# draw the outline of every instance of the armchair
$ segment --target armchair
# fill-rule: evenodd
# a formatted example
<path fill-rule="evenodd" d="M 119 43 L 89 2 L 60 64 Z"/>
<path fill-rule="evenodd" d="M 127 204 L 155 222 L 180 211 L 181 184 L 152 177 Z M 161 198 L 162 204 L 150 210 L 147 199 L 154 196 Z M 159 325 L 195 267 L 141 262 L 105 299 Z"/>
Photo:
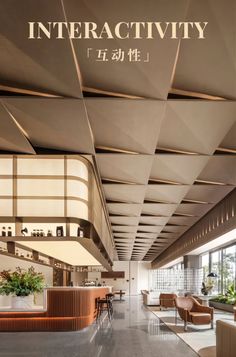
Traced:
<path fill-rule="evenodd" d="M 172 293 L 161 293 L 160 296 L 160 309 L 165 308 L 169 308 L 173 307 L 174 309 L 175 305 L 175 299 L 177 296 L 176 294 Z"/>
<path fill-rule="evenodd" d="M 192 297 L 188 296 L 190 297 L 179 297 L 175 298 L 176 314 L 178 310 L 178 312 L 180 317 L 184 322 L 184 330 L 187 331 L 187 326 L 188 322 L 189 322 L 196 325 L 211 324 L 211 328 L 213 328 L 213 308 L 205 306 L 202 305 L 198 302 Z"/>

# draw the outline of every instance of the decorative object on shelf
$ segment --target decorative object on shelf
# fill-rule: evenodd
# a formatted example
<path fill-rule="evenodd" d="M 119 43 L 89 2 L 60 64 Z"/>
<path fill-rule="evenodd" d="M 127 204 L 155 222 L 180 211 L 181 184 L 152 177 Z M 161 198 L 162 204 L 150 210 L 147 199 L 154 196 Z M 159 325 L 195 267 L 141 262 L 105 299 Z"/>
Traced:
<path fill-rule="evenodd" d="M 2 229 L 2 234 L 1 234 L 4 238 L 6 235 L 6 227 L 3 226 Z"/>
<path fill-rule="evenodd" d="M 12 236 L 12 228 L 10 227 L 8 227 L 7 234 L 7 236 Z"/>
<path fill-rule="evenodd" d="M 52 237 L 52 230 L 48 230 L 47 235 L 47 237 Z"/>
<path fill-rule="evenodd" d="M 204 295 L 208 295 L 210 291 L 211 291 L 214 286 L 214 284 L 208 283 L 206 283 L 202 282 L 201 294 L 202 293 Z"/>
<path fill-rule="evenodd" d="M 28 232 L 28 229 L 26 227 L 22 229 L 21 228 L 21 233 L 24 237 Z"/>
<path fill-rule="evenodd" d="M 216 273 L 212 272 L 210 272 L 207 276 L 207 282 L 202 282 L 202 286 L 201 291 L 203 295 L 208 295 L 211 291 L 213 288 L 215 284 L 215 279 L 219 276 Z"/>
<path fill-rule="evenodd" d="M 78 227 L 77 232 L 77 236 L 83 238 L 84 236 L 84 232 L 82 228 L 80 227 Z"/>
<path fill-rule="evenodd" d="M 12 295 L 12 308 L 19 309 L 28 309 L 32 308 L 33 302 L 33 294 L 42 292 L 44 287 L 44 278 L 43 274 L 35 271 L 34 267 L 31 266 L 28 270 L 22 269 L 18 266 L 15 271 L 5 270 L 0 273 L 0 295 Z"/>
<path fill-rule="evenodd" d="M 63 226 L 57 226 L 56 229 L 56 236 L 61 237 L 63 237 L 64 233 L 63 230 Z"/>

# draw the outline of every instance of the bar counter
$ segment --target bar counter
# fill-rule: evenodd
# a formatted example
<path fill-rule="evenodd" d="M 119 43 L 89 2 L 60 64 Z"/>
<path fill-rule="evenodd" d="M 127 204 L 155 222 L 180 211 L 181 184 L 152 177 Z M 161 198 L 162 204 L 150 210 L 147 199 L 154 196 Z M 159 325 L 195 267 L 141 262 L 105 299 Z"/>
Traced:
<path fill-rule="evenodd" d="M 40 311 L 0 311 L 0 331 L 74 331 L 82 329 L 92 324 L 96 316 L 96 301 L 100 298 L 104 298 L 109 291 L 109 287 L 54 287 L 45 289 L 46 303 L 46 310 L 45 308 Z"/>

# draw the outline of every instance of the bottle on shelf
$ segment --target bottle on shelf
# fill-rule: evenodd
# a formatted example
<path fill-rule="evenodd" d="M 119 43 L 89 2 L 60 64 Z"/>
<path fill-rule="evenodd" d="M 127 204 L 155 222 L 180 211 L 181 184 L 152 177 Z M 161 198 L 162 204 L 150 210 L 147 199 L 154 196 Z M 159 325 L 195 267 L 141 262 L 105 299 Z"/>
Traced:
<path fill-rule="evenodd" d="M 44 233 L 42 229 L 40 229 L 39 232 L 39 236 L 42 237 L 44 236 Z"/>
<path fill-rule="evenodd" d="M 58 237 L 62 237 L 64 235 L 63 230 L 63 226 L 58 226 L 56 229 L 56 234 Z"/>
<path fill-rule="evenodd" d="M 50 230 L 48 230 L 47 235 L 47 237 L 52 237 L 52 231 Z"/>
<path fill-rule="evenodd" d="M 38 230 L 36 230 L 36 236 L 39 237 L 40 235 L 40 231 Z"/>
<path fill-rule="evenodd" d="M 5 237 L 6 235 L 6 227 L 2 227 L 2 236 Z"/>
<path fill-rule="evenodd" d="M 28 230 L 26 226 L 25 228 L 21 229 L 21 233 L 24 237 L 28 232 Z"/>
<path fill-rule="evenodd" d="M 8 227 L 7 236 L 12 236 L 12 228 L 10 227 Z"/>

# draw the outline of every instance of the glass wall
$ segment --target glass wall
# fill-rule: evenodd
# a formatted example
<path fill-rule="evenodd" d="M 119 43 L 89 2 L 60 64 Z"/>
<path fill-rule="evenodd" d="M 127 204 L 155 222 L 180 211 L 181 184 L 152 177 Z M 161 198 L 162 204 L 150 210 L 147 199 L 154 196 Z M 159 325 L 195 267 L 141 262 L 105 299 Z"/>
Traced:
<path fill-rule="evenodd" d="M 202 255 L 202 260 L 203 276 L 203 280 L 206 281 L 207 277 L 207 276 L 209 273 L 209 253 L 205 253 L 207 254 Z"/>
<path fill-rule="evenodd" d="M 216 273 L 218 278 L 213 278 L 214 282 L 214 287 L 211 294 L 218 294 L 227 292 L 228 287 L 233 284 L 235 288 L 236 284 L 236 244 L 220 249 L 215 251 L 206 253 L 202 255 L 202 259 L 203 277 L 204 281 L 207 281 L 207 275 L 210 273 Z"/>
<path fill-rule="evenodd" d="M 233 284 L 235 286 L 236 280 L 235 282 L 236 276 L 235 272 L 236 264 L 236 245 L 233 245 L 222 250 L 223 260 L 222 269 L 222 273 L 223 291 L 226 292 L 228 287 L 228 286 Z"/>
<path fill-rule="evenodd" d="M 193 293 L 200 294 L 202 281 L 203 281 L 203 269 L 182 269 L 181 264 L 176 268 L 164 269 L 160 269 L 150 270 L 151 275 L 150 278 L 150 286 L 151 290 L 163 292 L 176 293 L 180 295 L 184 295 L 186 293 Z"/>

